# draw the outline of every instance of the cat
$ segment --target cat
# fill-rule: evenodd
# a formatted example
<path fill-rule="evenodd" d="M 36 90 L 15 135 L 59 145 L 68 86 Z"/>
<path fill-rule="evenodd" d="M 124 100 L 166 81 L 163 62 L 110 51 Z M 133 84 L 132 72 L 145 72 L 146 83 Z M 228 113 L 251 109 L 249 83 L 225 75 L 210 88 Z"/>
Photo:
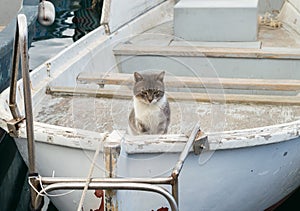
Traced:
<path fill-rule="evenodd" d="M 163 134 L 167 133 L 168 128 L 170 121 L 170 110 L 169 103 L 165 94 L 164 79 L 165 72 L 163 71 L 159 73 L 142 73 L 134 72 L 134 76 L 133 99 L 133 108 L 129 116 L 129 120 L 128 133 L 132 135 L 153 134 Z"/>

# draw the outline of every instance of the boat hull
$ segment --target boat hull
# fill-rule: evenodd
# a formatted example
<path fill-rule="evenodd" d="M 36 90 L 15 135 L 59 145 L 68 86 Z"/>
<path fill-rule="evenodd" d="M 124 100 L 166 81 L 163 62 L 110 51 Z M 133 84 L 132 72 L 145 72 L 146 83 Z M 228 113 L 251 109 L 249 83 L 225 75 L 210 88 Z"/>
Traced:
<path fill-rule="evenodd" d="M 179 210 L 263 210 L 276 203 L 296 189 L 300 184 L 300 160 L 299 156 L 300 140 L 297 138 L 281 142 L 251 147 L 210 151 L 206 151 L 197 156 L 192 151 L 187 158 L 179 178 Z M 45 176 L 78 177 L 86 177 L 94 151 L 79 149 L 37 142 L 36 149 L 39 159 L 37 163 L 38 173 Z M 170 175 L 180 153 L 157 153 L 129 154 L 121 150 L 116 171 L 118 177 L 134 178 L 138 177 L 145 178 L 161 177 Z M 164 207 L 169 207 L 167 201 L 157 194 L 135 191 L 129 191 L 119 190 L 117 194 L 117 202 L 119 210 L 154 210 Z M 68 191 L 49 193 L 63 195 L 59 197 L 50 197 L 56 207 L 60 210 L 76 210 L 79 203 L 82 191 L 77 191 L 64 195 Z M 84 207 L 92 210 L 98 208 L 101 200 L 94 195 L 94 191 L 89 190 Z M 104 153 L 99 153 L 97 163 L 93 177 L 104 177 L 105 173 Z M 17 140 L 19 149 L 26 160 L 26 152 L 24 155 L 24 140 Z"/>

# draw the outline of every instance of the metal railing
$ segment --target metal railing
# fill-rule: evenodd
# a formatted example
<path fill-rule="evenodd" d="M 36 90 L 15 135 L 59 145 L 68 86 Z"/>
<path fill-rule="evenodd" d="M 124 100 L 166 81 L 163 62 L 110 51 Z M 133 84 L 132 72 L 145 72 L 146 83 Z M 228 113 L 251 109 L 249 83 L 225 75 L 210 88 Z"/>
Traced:
<path fill-rule="evenodd" d="M 194 127 L 190 136 L 183 150 L 180 155 L 178 160 L 175 166 L 172 171 L 171 176 L 163 178 L 91 178 L 87 187 L 89 189 L 98 190 L 96 189 L 111 190 L 134 190 L 155 192 L 161 195 L 166 198 L 170 205 L 172 211 L 177 211 L 178 209 L 179 196 L 178 193 L 178 178 L 181 171 L 184 163 L 191 149 L 194 145 L 196 140 L 199 141 L 207 138 L 200 132 L 200 125 L 198 122 Z M 83 189 L 86 184 L 86 178 L 64 178 L 42 177 L 36 177 L 36 180 L 45 186 L 38 194 L 36 203 L 36 207 L 38 204 L 39 198 L 44 194 L 50 191 L 61 189 Z M 171 194 L 163 188 L 157 185 L 172 185 L 172 194 Z"/>
<path fill-rule="evenodd" d="M 12 75 L 11 79 L 9 101 L 9 105 L 13 118 L 13 120 L 8 123 L 8 127 L 10 134 L 17 136 L 17 132 L 20 124 L 24 119 L 21 115 L 17 105 L 16 98 L 17 83 L 19 66 L 19 58 L 21 58 L 21 70 L 23 81 L 23 90 L 25 113 L 26 128 L 28 151 L 28 161 L 29 175 L 36 175 L 35 160 L 34 140 L 33 123 L 33 117 L 31 95 L 31 85 L 29 73 L 28 52 L 28 39 L 27 20 L 25 14 L 18 14 L 16 24 L 16 29 L 14 41 L 13 57 L 12 62 Z M 34 204 L 37 194 L 34 190 L 31 189 L 31 199 L 32 205 Z M 35 187 L 39 186 L 34 179 L 32 182 Z"/>

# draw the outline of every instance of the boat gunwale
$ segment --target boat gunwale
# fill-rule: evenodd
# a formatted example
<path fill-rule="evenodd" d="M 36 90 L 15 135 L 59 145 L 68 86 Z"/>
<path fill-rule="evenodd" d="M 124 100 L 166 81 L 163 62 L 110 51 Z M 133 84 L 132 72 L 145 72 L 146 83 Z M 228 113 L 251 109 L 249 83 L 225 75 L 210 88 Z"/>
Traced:
<path fill-rule="evenodd" d="M 105 132 L 101 133 L 92 131 L 74 128 L 52 125 L 46 123 L 34 122 L 35 129 L 35 141 L 37 142 L 80 149 L 83 150 L 96 150 L 96 144 L 100 142 L 103 144 L 107 141 L 110 134 L 114 134 L 115 142 L 120 144 L 124 148 L 126 153 L 130 154 L 151 153 L 177 153 L 182 151 L 188 139 L 188 136 L 181 134 L 149 135 L 132 136 L 124 133 L 124 131 L 119 131 Z M 299 138 L 300 136 L 300 120 L 298 120 L 293 122 L 249 129 L 235 130 L 216 132 L 210 132 L 204 133 L 207 137 L 206 147 L 205 150 L 209 151 L 233 149 L 258 146 L 283 142 Z M 18 138 L 26 138 L 26 129 L 25 124 L 22 124 Z"/>

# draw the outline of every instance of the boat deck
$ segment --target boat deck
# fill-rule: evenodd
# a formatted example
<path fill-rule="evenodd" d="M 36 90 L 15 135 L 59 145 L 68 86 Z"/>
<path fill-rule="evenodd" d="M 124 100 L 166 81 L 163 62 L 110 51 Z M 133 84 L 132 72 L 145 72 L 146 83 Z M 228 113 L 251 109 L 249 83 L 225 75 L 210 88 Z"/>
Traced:
<path fill-rule="evenodd" d="M 130 38 L 121 44 L 115 47 L 114 51 L 116 55 L 120 55 L 153 54 L 156 48 L 160 47 L 160 53 L 167 51 L 167 55 L 178 55 L 178 51 L 186 53 L 193 51 L 193 48 L 200 53 L 194 55 L 201 53 L 208 56 L 214 56 L 216 57 L 230 55 L 228 56 L 240 57 L 281 58 L 300 58 L 300 35 L 288 27 L 283 27 L 283 26 L 276 28 L 264 25 L 259 25 L 258 36 L 257 41 L 249 42 L 210 42 L 186 41 L 174 36 L 173 27 L 173 21 L 168 21 L 134 37 Z"/>
<path fill-rule="evenodd" d="M 188 134 L 198 120 L 201 120 L 201 127 L 204 131 L 211 132 L 215 131 L 232 130 L 252 128 L 290 122 L 300 119 L 300 106 L 266 105 L 242 104 L 220 104 L 202 103 L 190 101 L 183 102 L 181 101 L 170 101 L 171 113 L 171 121 L 168 133 L 178 134 L 179 133 Z M 127 130 L 127 123 L 129 114 L 132 107 L 132 100 L 100 98 L 84 96 L 62 96 L 46 95 L 37 109 L 35 107 L 35 121 L 56 125 L 68 127 L 84 129 L 99 132 L 110 131 L 118 129 L 123 130 Z"/>
<path fill-rule="evenodd" d="M 261 48 L 270 48 L 268 47 L 277 48 L 284 48 L 299 49 L 300 47 L 300 35 L 290 29 L 283 27 L 277 28 L 273 28 L 268 26 L 260 25 L 259 28 L 258 39 L 261 43 Z"/>
<path fill-rule="evenodd" d="M 196 46 L 203 47 L 236 48 L 260 48 L 260 49 L 272 47 L 281 48 L 289 48 L 296 49 L 300 48 L 300 35 L 290 29 L 283 27 L 275 28 L 268 26 L 263 25 L 259 25 L 258 36 L 257 41 L 249 42 L 194 42 L 186 41 L 174 36 L 173 27 L 173 21 L 169 21 L 153 28 L 130 39 L 124 43 L 134 45 L 169 46 Z"/>
<path fill-rule="evenodd" d="M 264 87 L 258 92 L 252 91 L 255 84 L 258 88 L 260 82 L 255 79 L 244 84 L 248 79 L 241 81 L 230 77 L 232 81 L 241 82 L 243 85 L 230 82 L 238 87 L 229 87 L 223 94 L 223 102 L 211 102 L 218 97 L 208 94 L 204 103 L 197 89 L 187 99 L 182 99 L 186 93 L 180 93 L 179 100 L 175 97 L 170 103 L 171 109 L 171 122 L 168 133 L 187 133 L 200 118 L 202 125 L 202 130 L 211 132 L 217 131 L 245 129 L 272 125 L 290 122 L 300 119 L 299 89 L 285 90 L 292 87 L 292 80 L 297 78 L 289 77 L 290 81 L 281 83 L 283 90 L 279 89 L 279 85 L 273 81 L 262 81 Z M 207 51 L 207 55 L 221 58 L 232 57 L 255 57 L 255 64 L 260 63 L 256 59 L 265 57 L 270 58 L 300 59 L 300 35 L 285 27 L 274 28 L 263 25 L 259 26 L 258 40 L 254 42 L 188 42 L 173 36 L 173 21 L 168 21 L 136 36 L 129 38 L 116 46 L 113 50 L 115 56 L 122 55 L 175 55 L 190 57 L 197 56 L 198 52 Z M 116 130 L 126 130 L 129 113 L 132 108 L 131 89 L 124 93 L 122 87 L 114 92 L 100 88 L 96 90 L 78 89 L 63 87 L 53 87 L 51 95 L 46 95 L 39 107 L 35 109 L 35 121 L 51 124 L 100 132 Z M 238 88 L 238 95 L 231 90 Z M 256 104 L 251 102 L 263 102 L 265 104 Z M 78 81 L 80 74 L 77 78 L 77 83 L 82 84 Z M 239 99 L 244 103 L 238 104 Z M 86 73 L 93 77 L 91 72 Z M 224 80 L 221 86 L 225 86 Z M 266 99 L 271 103 L 265 103 Z M 271 87 L 267 84 L 272 82 Z M 272 89 L 269 94 L 268 89 Z"/>

